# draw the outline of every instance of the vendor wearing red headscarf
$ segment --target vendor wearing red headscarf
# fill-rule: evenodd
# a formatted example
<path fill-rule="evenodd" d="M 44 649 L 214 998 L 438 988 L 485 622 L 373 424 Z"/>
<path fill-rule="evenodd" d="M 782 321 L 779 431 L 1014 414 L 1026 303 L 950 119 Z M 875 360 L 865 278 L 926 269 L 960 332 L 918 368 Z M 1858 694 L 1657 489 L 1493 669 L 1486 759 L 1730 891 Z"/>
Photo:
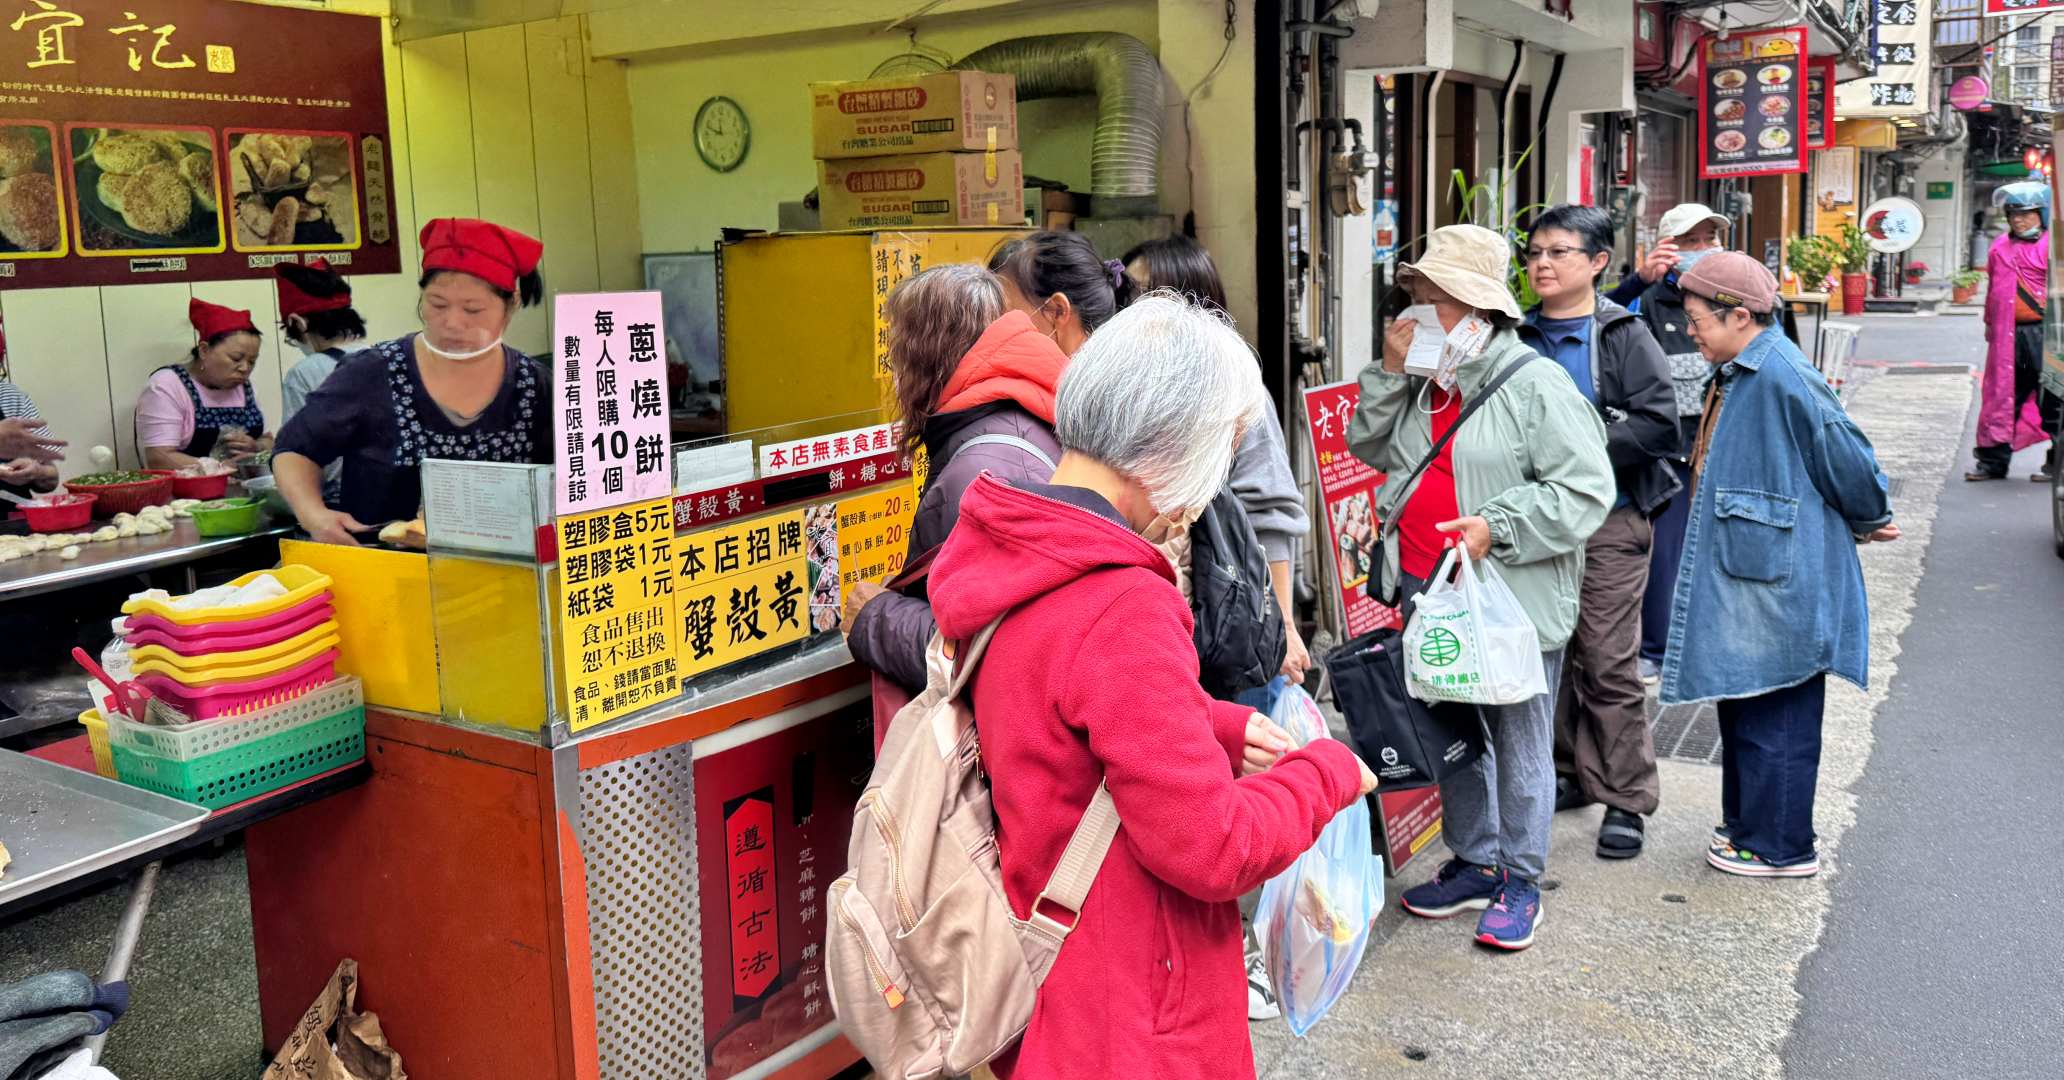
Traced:
<path fill-rule="evenodd" d="M 148 380 L 135 405 L 135 429 L 142 462 L 146 468 L 179 469 L 209 457 L 231 460 L 270 449 L 272 441 L 249 381 L 263 341 L 249 313 L 192 298 L 188 315 L 198 340 L 185 363 L 156 369 Z"/>
<path fill-rule="evenodd" d="M 518 309 L 542 301 L 541 242 L 524 234 L 477 219 L 438 219 L 423 227 L 419 308 L 423 331 L 381 343 L 338 367 L 283 429 L 272 465 L 280 490 L 306 531 L 316 540 L 347 545 L 390 522 L 415 518 L 421 507 L 419 463 L 425 458 L 548 464 L 552 459 L 548 375 L 539 362 L 503 344 L 503 336 Z M 324 505 L 322 467 L 342 461 L 341 493 L 334 506 Z"/>
<path fill-rule="evenodd" d="M 299 412 L 307 400 L 347 355 L 363 350 L 367 329 L 363 318 L 353 307 L 350 286 L 343 276 L 333 271 L 325 259 L 316 257 L 305 263 L 284 263 L 274 266 L 282 331 L 287 339 L 305 354 L 285 375 L 283 423 Z"/>

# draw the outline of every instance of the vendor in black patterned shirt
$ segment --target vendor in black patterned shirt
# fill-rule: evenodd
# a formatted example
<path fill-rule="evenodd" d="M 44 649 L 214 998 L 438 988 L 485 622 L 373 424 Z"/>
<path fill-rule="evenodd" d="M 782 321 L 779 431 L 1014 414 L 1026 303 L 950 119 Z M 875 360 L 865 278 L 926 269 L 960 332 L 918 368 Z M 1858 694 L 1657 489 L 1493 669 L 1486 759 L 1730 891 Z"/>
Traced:
<path fill-rule="evenodd" d="M 501 341 L 517 310 L 542 301 L 541 241 L 480 219 L 433 220 L 422 230 L 421 332 L 380 344 L 338 370 L 315 391 L 278 437 L 272 466 L 281 492 L 310 536 L 325 543 L 356 544 L 354 533 L 372 533 L 391 522 L 416 517 L 421 504 L 419 463 L 425 458 L 548 464 L 552 460 L 550 378 L 540 363 Z M 342 460 L 342 490 L 336 506 L 324 505 L 322 468 Z"/>

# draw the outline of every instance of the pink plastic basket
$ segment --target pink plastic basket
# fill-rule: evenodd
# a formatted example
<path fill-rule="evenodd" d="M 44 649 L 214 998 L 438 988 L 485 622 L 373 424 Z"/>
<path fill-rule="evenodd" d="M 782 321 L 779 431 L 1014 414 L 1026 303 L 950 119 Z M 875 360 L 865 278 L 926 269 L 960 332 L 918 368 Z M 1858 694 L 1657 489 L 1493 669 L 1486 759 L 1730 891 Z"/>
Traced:
<path fill-rule="evenodd" d="M 124 637 L 130 647 L 158 645 L 184 656 L 197 656 L 220 652 L 240 652 L 278 644 L 334 618 L 334 608 L 326 602 L 314 607 L 300 606 L 273 617 L 241 623 L 223 623 L 200 627 L 172 628 L 151 616 L 131 616 Z M 296 616 L 289 621 L 275 621 L 290 614 Z M 138 626 L 145 619 L 153 620 L 151 625 Z"/>
<path fill-rule="evenodd" d="M 158 697 L 197 721 L 235 715 L 289 701 L 333 681 L 337 651 L 330 650 L 296 667 L 262 679 L 194 686 L 186 686 L 168 677 L 152 672 L 139 675 L 137 681 Z"/>
<path fill-rule="evenodd" d="M 329 591 L 323 590 L 292 606 L 271 614 L 244 620 L 223 620 L 187 625 L 175 623 L 159 615 L 147 612 L 128 616 L 123 633 L 134 643 L 137 632 L 156 631 L 171 638 L 173 642 L 157 642 L 184 651 L 188 642 L 212 636 L 229 634 L 246 635 L 275 632 L 310 616 L 313 611 L 325 613 L 306 625 L 311 626 L 333 616 L 332 599 Z M 275 636 L 272 640 L 282 640 L 297 630 Z"/>

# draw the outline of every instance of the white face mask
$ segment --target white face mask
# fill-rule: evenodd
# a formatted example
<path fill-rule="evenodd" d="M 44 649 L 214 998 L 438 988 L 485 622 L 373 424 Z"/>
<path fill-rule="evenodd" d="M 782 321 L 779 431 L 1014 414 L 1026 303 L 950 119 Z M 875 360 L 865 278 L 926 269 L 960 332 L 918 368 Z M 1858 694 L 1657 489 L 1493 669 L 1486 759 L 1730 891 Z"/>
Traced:
<path fill-rule="evenodd" d="M 1141 532 L 1141 537 L 1151 544 L 1162 544 L 1172 537 L 1186 532 L 1202 513 L 1202 508 L 1159 513 Z"/>
<path fill-rule="evenodd" d="M 418 340 L 425 349 L 440 357 L 455 361 L 462 361 L 477 358 L 501 347 L 504 339 L 498 336 L 482 348 L 466 352 L 448 352 L 437 347 L 431 340 L 428 334 L 418 334 Z"/>

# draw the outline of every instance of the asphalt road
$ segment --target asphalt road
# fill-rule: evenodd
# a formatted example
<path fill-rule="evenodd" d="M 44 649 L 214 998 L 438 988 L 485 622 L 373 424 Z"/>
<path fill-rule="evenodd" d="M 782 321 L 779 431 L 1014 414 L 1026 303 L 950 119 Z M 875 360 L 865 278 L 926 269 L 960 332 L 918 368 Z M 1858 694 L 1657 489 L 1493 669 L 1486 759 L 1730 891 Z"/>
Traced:
<path fill-rule="evenodd" d="M 1821 947 L 1802 963 L 1797 980 L 1802 1010 L 1781 1055 L 1789 1076 L 1818 1080 L 1908 1077 L 2056 1078 L 2064 1072 L 2064 963 L 2059 962 L 2057 928 L 2064 915 L 2064 890 L 2059 887 L 2058 793 L 2064 758 L 2064 563 L 2052 551 L 2046 489 L 2027 482 L 2039 449 L 2021 455 L 2008 481 L 1970 485 L 1961 480 L 1968 452 L 1951 469 L 1891 692 L 1875 720 L 1875 746 L 1856 791 L 1856 822 L 1845 838 Z M 1904 324 L 1874 319 L 1863 337 L 1862 359 L 1982 362 L 1975 318 L 1944 318 Z"/>

